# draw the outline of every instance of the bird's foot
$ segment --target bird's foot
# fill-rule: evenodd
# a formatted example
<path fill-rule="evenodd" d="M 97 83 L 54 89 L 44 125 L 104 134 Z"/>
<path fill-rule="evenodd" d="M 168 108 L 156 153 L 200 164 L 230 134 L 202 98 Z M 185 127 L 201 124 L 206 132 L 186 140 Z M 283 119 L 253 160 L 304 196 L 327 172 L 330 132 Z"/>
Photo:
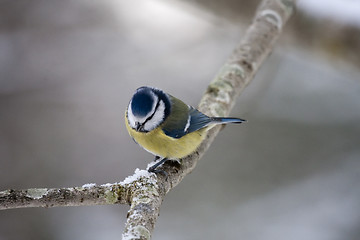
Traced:
<path fill-rule="evenodd" d="M 148 168 L 148 172 L 151 172 L 157 174 L 155 173 L 160 173 L 166 176 L 167 178 L 168 174 L 168 173 L 163 170 L 157 169 L 155 169 L 169 159 L 165 158 L 162 158 L 162 159 L 150 167 Z M 158 156 L 156 156 L 154 161 L 158 160 L 161 158 Z"/>

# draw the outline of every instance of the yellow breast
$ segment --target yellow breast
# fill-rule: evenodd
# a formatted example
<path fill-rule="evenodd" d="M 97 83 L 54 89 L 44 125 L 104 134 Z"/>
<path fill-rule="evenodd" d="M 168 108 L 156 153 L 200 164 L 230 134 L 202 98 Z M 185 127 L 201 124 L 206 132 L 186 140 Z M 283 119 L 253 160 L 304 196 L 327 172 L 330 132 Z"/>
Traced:
<path fill-rule="evenodd" d="M 151 131 L 146 133 L 142 132 L 138 132 L 129 126 L 128 121 L 125 116 L 125 121 L 126 127 L 131 137 L 140 145 L 146 150 L 153 154 L 157 156 L 164 157 L 170 159 L 179 159 L 184 157 L 194 152 L 206 136 L 206 128 L 190 133 L 178 139 L 167 136 L 159 127 Z"/>

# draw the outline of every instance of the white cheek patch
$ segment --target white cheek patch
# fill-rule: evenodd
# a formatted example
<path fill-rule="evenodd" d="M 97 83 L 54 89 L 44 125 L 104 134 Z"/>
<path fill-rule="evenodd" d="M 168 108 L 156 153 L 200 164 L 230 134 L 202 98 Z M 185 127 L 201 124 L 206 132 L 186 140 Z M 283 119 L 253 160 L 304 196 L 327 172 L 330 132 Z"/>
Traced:
<path fill-rule="evenodd" d="M 150 131 L 154 129 L 162 123 L 164 119 L 165 115 L 165 105 L 163 101 L 161 100 L 160 99 L 159 105 L 156 110 L 156 111 L 152 117 L 152 118 L 147 121 L 144 125 L 144 130 L 146 131 Z"/>
<path fill-rule="evenodd" d="M 132 128 L 135 128 L 136 127 L 135 118 L 132 112 L 131 107 L 131 103 L 130 101 L 127 112 L 127 116 L 129 124 Z"/>
<path fill-rule="evenodd" d="M 143 120 L 142 123 L 153 114 L 156 109 L 157 104 L 158 100 L 159 100 L 157 95 L 155 95 L 152 91 L 151 94 L 153 98 L 153 103 L 151 111 L 141 120 Z"/>

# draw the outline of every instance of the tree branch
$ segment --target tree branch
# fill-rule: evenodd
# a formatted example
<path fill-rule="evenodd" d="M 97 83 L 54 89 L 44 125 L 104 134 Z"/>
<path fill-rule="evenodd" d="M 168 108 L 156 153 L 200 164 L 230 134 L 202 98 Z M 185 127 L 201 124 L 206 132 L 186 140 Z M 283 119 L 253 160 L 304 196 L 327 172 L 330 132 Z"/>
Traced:
<path fill-rule="evenodd" d="M 127 178 L 123 181 L 119 183 L 98 185 L 94 184 L 86 184 L 81 187 L 63 188 L 34 188 L 23 190 L 14 190 L 12 189 L 0 192 L 0 210 L 19 208 L 40 207 L 44 207 L 77 206 L 104 205 L 115 204 L 131 204 L 132 196 L 138 194 L 135 190 L 138 185 L 136 181 L 140 182 L 148 188 L 144 190 L 149 190 L 152 186 L 156 184 L 156 181 L 150 177 L 151 174 L 144 170 L 141 171 L 137 169 L 134 175 Z"/>
<path fill-rule="evenodd" d="M 198 161 L 206 151 L 222 127 L 218 126 L 213 128 L 208 132 L 207 136 L 195 153 L 181 160 L 181 165 L 167 162 L 160 168 L 167 172 L 168 176 L 160 174 L 156 175 L 143 170 L 136 170 L 134 175 L 127 178 L 122 182 L 97 186 L 91 184 L 73 188 L 49 189 L 7 190 L 0 193 L 0 209 L 28 207 L 44 207 L 112 204 L 131 204 L 123 236 L 123 239 L 150 239 L 155 225 L 164 196 L 174 187 L 181 182 L 184 177 L 194 169 Z M 210 116 L 227 116 L 235 103 L 235 99 L 252 79 L 264 60 L 269 54 L 285 23 L 292 13 L 296 0 L 264 0 L 258 8 L 253 21 L 239 45 L 237 46 L 228 60 L 208 87 L 199 105 L 199 110 Z"/>
<path fill-rule="evenodd" d="M 211 116 L 227 116 L 235 103 L 235 99 L 252 79 L 264 60 L 269 54 L 273 48 L 275 42 L 280 34 L 284 24 L 288 19 L 292 13 L 295 4 L 295 0 L 263 0 L 257 10 L 253 21 L 239 45 L 237 46 L 228 60 L 208 87 L 199 104 L 199 110 L 204 113 Z M 123 239 L 150 239 L 163 197 L 174 187 L 181 182 L 184 177 L 194 169 L 198 161 L 206 151 L 222 127 L 218 126 L 211 129 L 208 133 L 206 138 L 195 153 L 181 160 L 181 165 L 176 167 L 169 164 L 164 164 L 162 168 L 170 175 L 166 178 L 162 175 L 158 175 L 158 187 L 156 195 L 154 199 L 148 199 L 144 202 L 132 202 L 124 232 Z M 143 221 L 145 215 L 147 223 Z"/>

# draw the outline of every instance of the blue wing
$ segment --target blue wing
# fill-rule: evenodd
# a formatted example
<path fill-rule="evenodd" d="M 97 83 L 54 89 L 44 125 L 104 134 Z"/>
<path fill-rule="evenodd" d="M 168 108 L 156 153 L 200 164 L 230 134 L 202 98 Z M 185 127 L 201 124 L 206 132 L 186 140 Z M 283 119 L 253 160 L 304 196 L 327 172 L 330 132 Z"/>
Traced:
<path fill-rule="evenodd" d="M 186 133 L 190 133 L 205 127 L 211 122 L 212 122 L 212 119 L 206 115 L 204 114 L 192 107 L 190 107 L 189 112 L 189 125 L 186 131 Z"/>
<path fill-rule="evenodd" d="M 241 123 L 245 121 L 245 120 L 237 118 L 210 117 L 209 117 L 196 109 L 192 107 L 187 105 L 180 100 L 170 95 L 169 96 L 172 102 L 172 109 L 170 114 L 161 126 L 162 129 L 165 134 L 173 138 L 180 138 L 185 135 L 203 128 L 211 124 Z"/>
<path fill-rule="evenodd" d="M 192 107 L 188 107 L 187 111 L 183 112 L 186 113 L 181 115 L 183 116 L 179 116 L 175 119 L 169 120 L 162 128 L 163 132 L 167 135 L 174 138 L 180 138 L 187 134 L 195 131 L 207 126 L 212 120 L 211 118 L 200 112 Z"/>

